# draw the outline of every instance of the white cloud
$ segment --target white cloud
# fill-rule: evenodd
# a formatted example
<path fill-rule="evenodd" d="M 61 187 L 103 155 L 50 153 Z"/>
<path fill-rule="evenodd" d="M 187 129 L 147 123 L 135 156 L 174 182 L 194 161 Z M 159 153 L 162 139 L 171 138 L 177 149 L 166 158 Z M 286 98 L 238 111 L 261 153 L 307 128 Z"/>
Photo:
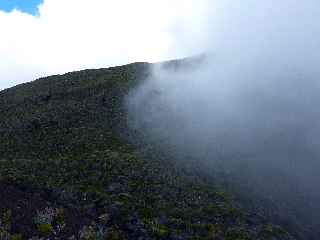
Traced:
<path fill-rule="evenodd" d="M 45 0 L 39 7 L 39 15 L 35 16 L 15 10 L 9 13 L 0 11 L 0 89 L 12 86 L 19 83 L 30 81 L 41 76 L 88 68 L 96 68 L 117 65 L 137 61 L 157 61 L 195 53 L 199 51 L 193 42 L 205 41 L 205 32 L 202 27 L 206 20 L 207 0 L 114 0 Z"/>

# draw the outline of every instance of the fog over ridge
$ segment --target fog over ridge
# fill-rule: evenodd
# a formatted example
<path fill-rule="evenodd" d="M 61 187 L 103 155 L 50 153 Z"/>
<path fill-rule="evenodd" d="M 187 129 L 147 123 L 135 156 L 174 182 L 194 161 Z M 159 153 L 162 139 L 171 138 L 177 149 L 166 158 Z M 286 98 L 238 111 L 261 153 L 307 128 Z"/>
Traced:
<path fill-rule="evenodd" d="M 320 235 L 319 226 L 320 209 L 318 205 L 320 194 L 318 186 L 320 179 L 320 110 L 318 106 L 320 99 L 320 24 L 320 3 L 312 0 L 302 1 L 285 0 L 260 2 L 251 0 L 239 1 L 214 1 L 212 14 L 207 19 L 212 25 L 208 24 L 207 55 L 202 64 L 193 68 L 170 68 L 163 66 L 156 66 L 151 77 L 131 92 L 128 98 L 129 125 L 135 132 L 142 132 L 145 138 L 174 151 L 182 159 L 193 158 L 215 170 L 219 167 L 233 173 L 233 185 L 252 190 L 252 197 L 270 198 L 278 208 L 279 218 L 312 229 L 309 233 L 301 233 L 301 239 L 314 239 Z"/>

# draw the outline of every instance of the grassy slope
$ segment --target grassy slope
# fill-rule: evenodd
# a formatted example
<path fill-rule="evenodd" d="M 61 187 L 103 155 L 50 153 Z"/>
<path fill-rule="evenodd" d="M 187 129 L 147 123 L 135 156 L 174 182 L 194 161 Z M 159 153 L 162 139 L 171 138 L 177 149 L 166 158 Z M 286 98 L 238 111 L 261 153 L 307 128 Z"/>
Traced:
<path fill-rule="evenodd" d="M 151 149 L 144 149 L 147 154 L 143 154 L 119 137 L 119 133 L 126 134 L 126 114 L 123 104 L 123 99 L 131 88 L 149 75 L 150 65 L 146 63 L 134 63 L 126 66 L 96 70 L 88 70 L 45 78 L 0 92 L 0 190 L 3 195 L 0 199 L 0 239 L 6 239 L 11 233 L 11 239 L 27 239 L 33 236 L 49 236 L 49 238 L 67 239 L 73 236 L 77 239 L 230 239 L 290 239 L 281 229 L 266 223 L 262 218 L 240 210 L 228 195 L 216 187 L 208 180 L 187 167 L 181 168 Z M 35 221 L 38 215 L 44 221 Z"/>

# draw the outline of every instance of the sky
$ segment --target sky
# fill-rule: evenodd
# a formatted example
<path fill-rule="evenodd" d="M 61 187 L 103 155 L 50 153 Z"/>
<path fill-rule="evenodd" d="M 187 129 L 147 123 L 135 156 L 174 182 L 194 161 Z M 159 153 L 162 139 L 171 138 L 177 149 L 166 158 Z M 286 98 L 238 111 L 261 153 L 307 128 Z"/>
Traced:
<path fill-rule="evenodd" d="M 44 76 L 63 73 L 82 69 L 107 67 L 141 61 L 155 62 L 200 54 L 208 50 L 215 52 L 217 50 L 232 51 L 243 48 L 247 51 L 256 51 L 257 55 L 262 48 L 279 48 L 291 43 L 291 49 L 297 49 L 289 54 L 315 55 L 318 51 L 319 13 L 319 1 L 315 0 L 300 1 L 296 0 L 287 0 L 278 5 L 273 1 L 264 1 L 263 4 L 255 0 L 238 1 L 224 0 L 76 0 L 27 0 L 0 0 L 0 90 Z M 304 53 L 304 43 L 303 39 L 307 39 L 309 44 L 308 53 Z M 300 41 L 287 41 L 287 39 L 300 39 Z M 248 44 L 257 44 L 249 49 Z"/>
<path fill-rule="evenodd" d="M 1 0 L 0 3 L 0 9 L 4 11 L 9 12 L 15 9 L 28 13 L 35 15 L 37 14 L 37 9 L 38 5 L 43 1 L 41 0 Z"/>
<path fill-rule="evenodd" d="M 99 68 L 125 64 L 140 61 L 154 62 L 197 54 L 203 51 L 206 43 L 204 30 L 207 22 L 208 0 L 135 0 L 59 0 L 27 1 L 23 0 L 11 1 L 0 0 L 0 90 L 44 76 L 91 68 Z"/>

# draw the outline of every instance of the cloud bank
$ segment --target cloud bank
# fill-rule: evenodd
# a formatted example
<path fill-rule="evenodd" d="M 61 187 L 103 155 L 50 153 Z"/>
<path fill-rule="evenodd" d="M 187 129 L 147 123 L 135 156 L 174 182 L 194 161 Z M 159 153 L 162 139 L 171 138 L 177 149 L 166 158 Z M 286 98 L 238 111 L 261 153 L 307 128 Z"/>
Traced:
<path fill-rule="evenodd" d="M 35 16 L 16 10 L 9 13 L 0 10 L 0 89 L 12 86 L 16 84 L 33 80 L 41 76 L 88 68 L 98 68 L 124 64 L 137 61 L 158 61 L 193 54 L 201 50 L 190 42 L 197 39 L 197 43 L 205 41 L 205 34 L 201 33 L 207 17 L 207 0 L 196 1 L 192 0 L 139 0 L 135 1 L 124 0 L 45 0 L 38 7 L 39 14 Z"/>
<path fill-rule="evenodd" d="M 267 206 L 268 211 L 283 225 L 293 225 L 291 229 L 299 239 L 319 239 L 320 197 L 319 184 L 320 180 L 320 111 L 317 106 L 320 101 L 320 24 L 320 2 L 315 0 L 298 1 L 292 0 L 277 1 L 273 0 L 266 1 L 246 0 L 241 1 L 223 0 L 213 1 L 209 18 L 211 25 L 207 25 L 208 38 L 207 45 L 210 53 L 200 66 L 195 64 L 194 68 L 169 68 L 165 65 L 155 67 L 152 77 L 131 92 L 128 97 L 129 125 L 134 132 L 144 137 L 147 143 L 152 142 L 183 162 L 196 160 L 204 171 L 215 175 L 221 171 L 224 177 L 218 176 L 215 180 L 227 182 L 245 198 L 259 209 Z"/>

